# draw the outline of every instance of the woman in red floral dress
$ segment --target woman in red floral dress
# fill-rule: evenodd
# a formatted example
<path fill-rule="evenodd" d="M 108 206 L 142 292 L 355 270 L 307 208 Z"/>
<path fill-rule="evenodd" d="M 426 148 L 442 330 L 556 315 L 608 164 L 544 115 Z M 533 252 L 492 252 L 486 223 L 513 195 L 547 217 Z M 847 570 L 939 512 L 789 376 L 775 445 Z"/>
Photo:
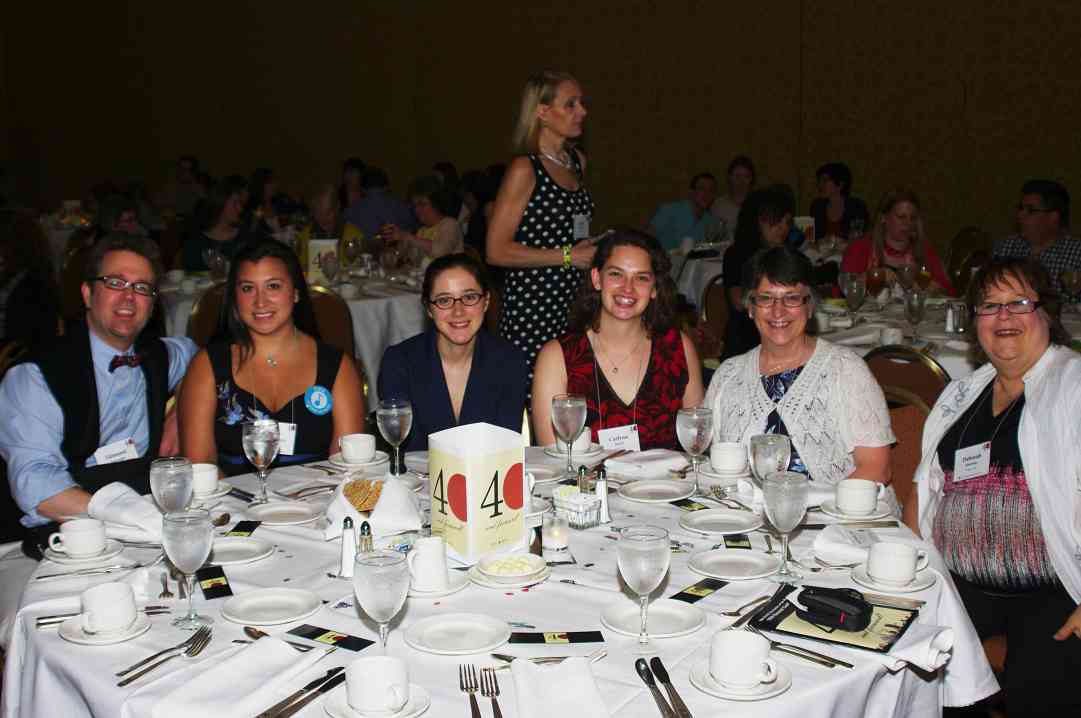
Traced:
<path fill-rule="evenodd" d="M 598 430 L 636 426 L 640 449 L 678 448 L 674 419 L 679 408 L 699 406 L 704 395 L 699 358 L 690 339 L 675 326 L 675 289 L 668 256 L 653 237 L 634 231 L 622 231 L 609 236 L 599 244 L 589 272 L 570 311 L 569 334 L 546 343 L 539 353 L 533 380 L 532 407 L 534 434 L 542 445 L 555 442 L 551 419 L 551 397 L 564 393 L 583 395 L 587 401 L 587 423 L 594 441 L 599 441 Z"/>

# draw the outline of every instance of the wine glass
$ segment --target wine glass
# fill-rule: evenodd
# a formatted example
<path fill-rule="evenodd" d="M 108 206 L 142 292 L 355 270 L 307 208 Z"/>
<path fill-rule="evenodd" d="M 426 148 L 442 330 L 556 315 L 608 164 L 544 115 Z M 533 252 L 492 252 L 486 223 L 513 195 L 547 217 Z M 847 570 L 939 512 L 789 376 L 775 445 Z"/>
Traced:
<path fill-rule="evenodd" d="M 926 290 L 930 287 L 932 280 L 932 276 L 928 264 L 918 264 L 915 280 L 917 285 L 921 290 Z"/>
<path fill-rule="evenodd" d="M 324 275 L 331 285 L 339 270 L 339 261 L 337 255 L 333 252 L 327 252 L 319 255 L 318 259 L 318 263 Z"/>
<path fill-rule="evenodd" d="M 357 554 L 354 561 L 353 588 L 357 603 L 369 617 L 378 623 L 381 644 L 385 655 L 390 620 L 402 609 L 407 596 L 410 584 L 410 574 L 405 555 L 393 550 L 380 550 Z"/>
<path fill-rule="evenodd" d="M 904 300 L 905 315 L 912 328 L 913 344 L 915 345 L 918 340 L 918 325 L 923 319 L 927 293 L 921 289 L 913 288 L 905 293 Z"/>
<path fill-rule="evenodd" d="M 866 282 L 865 277 L 861 274 L 850 274 L 845 278 L 842 290 L 845 296 L 846 302 L 851 314 L 855 314 L 863 303 L 866 295 Z"/>
<path fill-rule="evenodd" d="M 149 473 L 149 483 L 154 500 L 163 514 L 181 511 L 189 506 L 193 493 L 193 475 L 191 461 L 185 457 L 176 456 L 156 459 L 151 463 Z"/>
<path fill-rule="evenodd" d="M 801 582 L 803 577 L 800 573 L 790 568 L 787 558 L 788 554 L 789 534 L 800 522 L 805 514 L 809 490 L 809 479 L 798 472 L 782 471 L 768 474 L 763 481 L 763 492 L 765 512 L 770 521 L 782 537 L 781 564 L 777 573 L 770 577 L 772 581 L 795 584 Z"/>
<path fill-rule="evenodd" d="M 1060 283 L 1068 298 L 1071 303 L 1077 303 L 1081 292 L 1081 270 L 1075 269 L 1071 269 L 1060 272 L 1059 279 Z"/>
<path fill-rule="evenodd" d="M 412 425 L 413 410 L 410 401 L 403 399 L 392 398 L 380 400 L 377 410 L 377 425 L 384 439 L 395 448 L 394 459 L 390 467 L 391 476 L 400 476 L 400 447 L 410 433 Z"/>
<path fill-rule="evenodd" d="M 267 476 L 269 468 L 277 456 L 279 449 L 279 430 L 278 423 L 273 420 L 260 420 L 243 424 L 242 435 L 243 449 L 248 460 L 257 470 L 261 485 L 261 492 L 259 497 L 250 503 L 254 505 L 268 503 L 267 486 Z"/>
<path fill-rule="evenodd" d="M 360 244 L 358 240 L 354 235 L 346 238 L 342 241 L 341 256 L 343 267 L 350 268 L 354 266 L 360 255 Z"/>
<path fill-rule="evenodd" d="M 867 296 L 875 299 L 877 305 L 880 312 L 885 305 L 879 299 L 880 295 L 887 285 L 887 270 L 883 267 L 874 267 L 867 270 L 865 282 Z"/>
<path fill-rule="evenodd" d="M 916 265 L 909 263 L 894 267 L 894 272 L 900 285 L 904 291 L 908 291 L 914 286 L 916 277 L 918 271 Z"/>
<path fill-rule="evenodd" d="M 660 585 L 668 571 L 671 558 L 671 545 L 668 531 L 662 528 L 648 525 L 627 526 L 621 530 L 617 546 L 617 560 L 619 571 L 628 587 L 638 595 L 640 602 L 641 618 L 638 653 L 649 653 L 651 648 L 647 631 L 647 616 L 649 596 Z"/>
<path fill-rule="evenodd" d="M 768 474 L 787 470 L 791 457 L 791 442 L 788 436 L 780 434 L 762 434 L 753 436 L 750 440 L 749 458 L 753 474 L 760 487 Z"/>
<path fill-rule="evenodd" d="M 677 436 L 683 448 L 689 454 L 694 472 L 694 486 L 695 494 L 699 493 L 699 466 L 706 450 L 710 444 L 712 439 L 713 417 L 711 408 L 682 408 L 677 412 L 676 423 Z"/>
<path fill-rule="evenodd" d="M 163 518 L 162 542 L 165 553 L 173 565 L 183 574 L 189 601 L 187 614 L 172 621 L 172 625 L 183 630 L 195 630 L 214 621 L 212 617 L 198 615 L 193 607 L 194 584 L 194 574 L 206 561 L 210 554 L 213 541 L 213 534 L 209 511 L 197 509 L 167 513 Z"/>
<path fill-rule="evenodd" d="M 552 398 L 552 415 L 551 420 L 557 438 L 565 443 L 567 451 L 567 462 L 565 478 L 576 478 L 577 474 L 574 470 L 572 459 L 573 444 L 585 427 L 587 415 L 587 406 L 585 397 L 580 395 L 558 394 Z"/>
<path fill-rule="evenodd" d="M 848 237 L 850 241 L 855 241 L 863 237 L 865 230 L 865 220 L 862 218 L 852 218 L 849 222 L 849 230 Z"/>

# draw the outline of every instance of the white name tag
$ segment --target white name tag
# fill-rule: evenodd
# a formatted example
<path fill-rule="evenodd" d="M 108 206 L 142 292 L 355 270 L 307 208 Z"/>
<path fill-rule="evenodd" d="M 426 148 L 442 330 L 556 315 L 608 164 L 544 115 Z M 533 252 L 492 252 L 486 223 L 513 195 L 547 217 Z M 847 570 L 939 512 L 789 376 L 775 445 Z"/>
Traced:
<path fill-rule="evenodd" d="M 871 548 L 869 547 L 880 540 L 872 531 L 865 529 L 848 529 L 839 527 L 842 534 L 850 543 L 861 548 Z"/>
<path fill-rule="evenodd" d="M 981 444 L 972 445 L 958 450 L 955 453 L 953 480 L 959 482 L 987 475 L 990 467 L 990 453 L 991 445 L 989 441 Z"/>
<path fill-rule="evenodd" d="M 105 465 L 138 458 L 138 456 L 133 439 L 129 438 L 117 441 L 101 447 L 95 451 L 94 455 L 97 465 Z"/>
<path fill-rule="evenodd" d="M 576 242 L 589 237 L 589 216 L 584 214 L 573 214 L 573 233 L 575 242 Z"/>
<path fill-rule="evenodd" d="M 636 423 L 607 429 L 598 430 L 598 440 L 604 450 L 627 450 L 636 452 L 640 450 L 639 436 Z"/>
<path fill-rule="evenodd" d="M 279 455 L 293 456 L 294 452 L 297 426 L 294 423 L 278 422 L 279 436 Z"/>

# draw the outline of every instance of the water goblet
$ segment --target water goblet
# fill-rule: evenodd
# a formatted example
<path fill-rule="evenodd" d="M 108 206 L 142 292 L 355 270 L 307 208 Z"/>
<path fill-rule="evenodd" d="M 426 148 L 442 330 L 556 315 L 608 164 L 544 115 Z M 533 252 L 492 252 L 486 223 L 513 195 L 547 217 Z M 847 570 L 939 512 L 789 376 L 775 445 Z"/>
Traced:
<path fill-rule="evenodd" d="M 866 282 L 865 277 L 861 274 L 850 274 L 845 278 L 845 282 L 842 288 L 848 308 L 851 314 L 855 314 L 863 303 L 866 296 Z"/>
<path fill-rule="evenodd" d="M 357 237 L 351 236 L 342 240 L 341 247 L 341 262 L 342 268 L 348 269 L 354 267 L 360 255 L 360 244 Z"/>
<path fill-rule="evenodd" d="M 156 459 L 150 464 L 149 482 L 153 498 L 163 514 L 185 510 L 189 506 L 193 493 L 193 474 L 191 461 L 184 457 L 175 456 Z"/>
<path fill-rule="evenodd" d="M 865 220 L 862 218 L 852 218 L 849 222 L 848 240 L 855 241 L 863 237 L 865 230 Z"/>
<path fill-rule="evenodd" d="M 913 344 L 915 345 L 918 341 L 918 325 L 923 319 L 927 293 L 921 289 L 913 288 L 905 293 L 904 300 L 905 316 L 912 328 Z"/>
<path fill-rule="evenodd" d="M 787 470 L 791 457 L 791 442 L 788 436 L 779 434 L 763 434 L 750 437 L 749 460 L 753 474 L 760 488 L 766 476 L 772 473 Z"/>
<path fill-rule="evenodd" d="M 402 609 L 407 596 L 410 584 L 410 573 L 405 555 L 393 550 L 380 550 L 357 554 L 354 562 L 353 587 L 358 606 L 371 618 L 378 623 L 381 645 L 385 656 L 390 620 Z"/>
<path fill-rule="evenodd" d="M 867 271 L 865 280 L 866 292 L 866 296 L 874 299 L 880 311 L 884 308 L 884 304 L 879 299 L 880 295 L 887 285 L 887 270 L 882 267 L 873 267 Z"/>
<path fill-rule="evenodd" d="M 189 601 L 187 614 L 174 620 L 171 625 L 181 629 L 193 631 L 214 621 L 212 617 L 198 615 L 193 607 L 194 585 L 194 574 L 206 561 L 210 554 L 213 541 L 213 532 L 209 512 L 204 510 L 189 510 L 167 513 L 163 518 L 162 543 L 165 554 L 169 560 L 183 575 Z"/>
<path fill-rule="evenodd" d="M 551 420 L 557 438 L 565 443 L 567 452 L 567 462 L 565 478 L 576 478 L 577 475 L 573 467 L 572 454 L 574 443 L 584 429 L 587 416 L 587 405 L 585 396 L 565 394 L 557 394 L 552 399 L 552 413 Z"/>
<path fill-rule="evenodd" d="M 329 283 L 332 284 L 339 270 L 339 261 L 337 255 L 333 252 L 327 252 L 319 255 L 318 263 L 324 275 Z"/>
<path fill-rule="evenodd" d="M 932 277 L 930 269 L 928 265 L 925 263 L 918 266 L 916 276 L 915 278 L 916 284 L 921 290 L 927 290 L 930 286 L 932 282 Z"/>
<path fill-rule="evenodd" d="M 772 524 L 782 537 L 781 564 L 777 573 L 770 577 L 770 580 L 782 583 L 799 583 L 803 577 L 799 572 L 791 568 L 787 559 L 788 555 L 789 534 L 800 522 L 805 514 L 809 489 L 809 478 L 797 472 L 782 471 L 768 474 L 763 483 L 764 505 L 766 514 Z"/>
<path fill-rule="evenodd" d="M 638 653 L 652 653 L 647 628 L 649 594 L 658 588 L 668 571 L 671 559 L 671 548 L 669 532 L 663 528 L 647 525 L 633 525 L 621 530 L 617 546 L 617 560 L 619 571 L 626 585 L 638 595 L 640 603 L 640 628 Z"/>
<path fill-rule="evenodd" d="M 894 272 L 900 285 L 904 291 L 910 290 L 915 284 L 916 277 L 918 270 L 915 264 L 907 263 L 894 268 Z"/>
<path fill-rule="evenodd" d="M 1081 270 L 1077 269 L 1069 269 L 1060 273 L 1059 278 L 1060 283 L 1068 298 L 1071 303 L 1077 303 L 1081 294 Z"/>
<path fill-rule="evenodd" d="M 245 423 L 242 430 L 242 442 L 244 451 L 248 460 L 257 470 L 261 485 L 261 491 L 259 497 L 252 501 L 252 505 L 263 504 L 269 501 L 267 493 L 267 477 L 269 468 L 278 455 L 279 449 L 279 429 L 277 421 L 271 420 L 261 420 Z"/>
<path fill-rule="evenodd" d="M 377 410 L 377 424 L 380 432 L 386 441 L 394 447 L 394 460 L 390 467 L 391 476 L 400 476 L 400 447 L 411 431 L 413 412 L 412 405 L 408 400 L 395 398 L 380 400 Z"/>
<path fill-rule="evenodd" d="M 700 476 L 699 469 L 700 463 L 712 439 L 713 417 L 711 409 L 698 407 L 681 409 L 677 412 L 676 423 L 677 436 L 683 448 L 689 455 L 694 473 L 694 488 L 696 495 L 700 490 L 699 486 Z"/>

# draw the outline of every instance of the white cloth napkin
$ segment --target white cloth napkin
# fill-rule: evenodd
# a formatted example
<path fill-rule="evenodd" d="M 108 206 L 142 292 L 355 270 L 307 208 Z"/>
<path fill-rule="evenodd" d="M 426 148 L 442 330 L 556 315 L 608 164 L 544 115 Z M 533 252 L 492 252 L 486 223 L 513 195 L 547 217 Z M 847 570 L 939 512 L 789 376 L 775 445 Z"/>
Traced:
<path fill-rule="evenodd" d="M 845 330 L 843 334 L 838 333 L 827 337 L 831 343 L 846 346 L 867 346 L 877 344 L 881 339 L 881 327 L 869 327 L 849 330 Z"/>
<path fill-rule="evenodd" d="M 152 709 L 152 718 L 190 718 L 194 716 L 214 716 L 218 718 L 248 718 L 261 712 L 300 686 L 295 678 L 324 656 L 325 651 L 317 649 L 301 654 L 278 638 L 263 638 L 219 662 L 211 661 L 209 667 L 159 700 Z"/>
<path fill-rule="evenodd" d="M 813 546 L 813 555 L 829 563 L 842 564 L 865 562 L 867 558 L 869 549 L 865 547 L 861 547 L 850 541 L 847 530 L 838 526 L 832 525 L 826 527 L 815 539 Z"/>
<path fill-rule="evenodd" d="M 328 525 L 324 533 L 324 539 L 329 541 L 342 535 L 342 520 L 347 516 L 352 517 L 358 536 L 361 523 L 365 520 L 369 522 L 373 537 L 377 538 L 410 531 L 419 531 L 421 527 L 421 519 L 417 495 L 399 480 L 388 477 L 384 483 L 379 499 L 372 511 L 366 514 L 357 511 L 343 495 L 344 484 L 338 488 L 327 509 L 326 514 Z"/>
<path fill-rule="evenodd" d="M 630 478 L 639 478 L 646 479 L 667 478 L 670 470 L 680 469 L 689 463 L 687 458 L 683 454 L 669 450 L 661 449 L 654 449 L 645 451 L 630 453 L 605 462 L 605 467 L 609 473 L 621 475 Z"/>
<path fill-rule="evenodd" d="M 587 659 L 583 657 L 574 657 L 553 665 L 537 665 L 527 660 L 516 660 L 511 663 L 511 670 L 515 685 L 518 718 L 550 718 L 554 716 L 587 716 L 598 718 L 612 715 L 603 703 L 595 682 L 591 667 Z"/>
<path fill-rule="evenodd" d="M 937 671 L 950 660 L 954 643 L 954 631 L 950 628 L 912 624 L 887 654 L 868 652 L 883 663 L 888 670 L 897 671 L 910 664 L 929 672 Z"/>
<path fill-rule="evenodd" d="M 103 487 L 93 494 L 88 506 L 88 512 L 91 517 L 105 522 L 106 535 L 114 539 L 130 541 L 162 542 L 162 516 L 151 497 L 142 497 L 126 484 L 115 482 Z"/>

